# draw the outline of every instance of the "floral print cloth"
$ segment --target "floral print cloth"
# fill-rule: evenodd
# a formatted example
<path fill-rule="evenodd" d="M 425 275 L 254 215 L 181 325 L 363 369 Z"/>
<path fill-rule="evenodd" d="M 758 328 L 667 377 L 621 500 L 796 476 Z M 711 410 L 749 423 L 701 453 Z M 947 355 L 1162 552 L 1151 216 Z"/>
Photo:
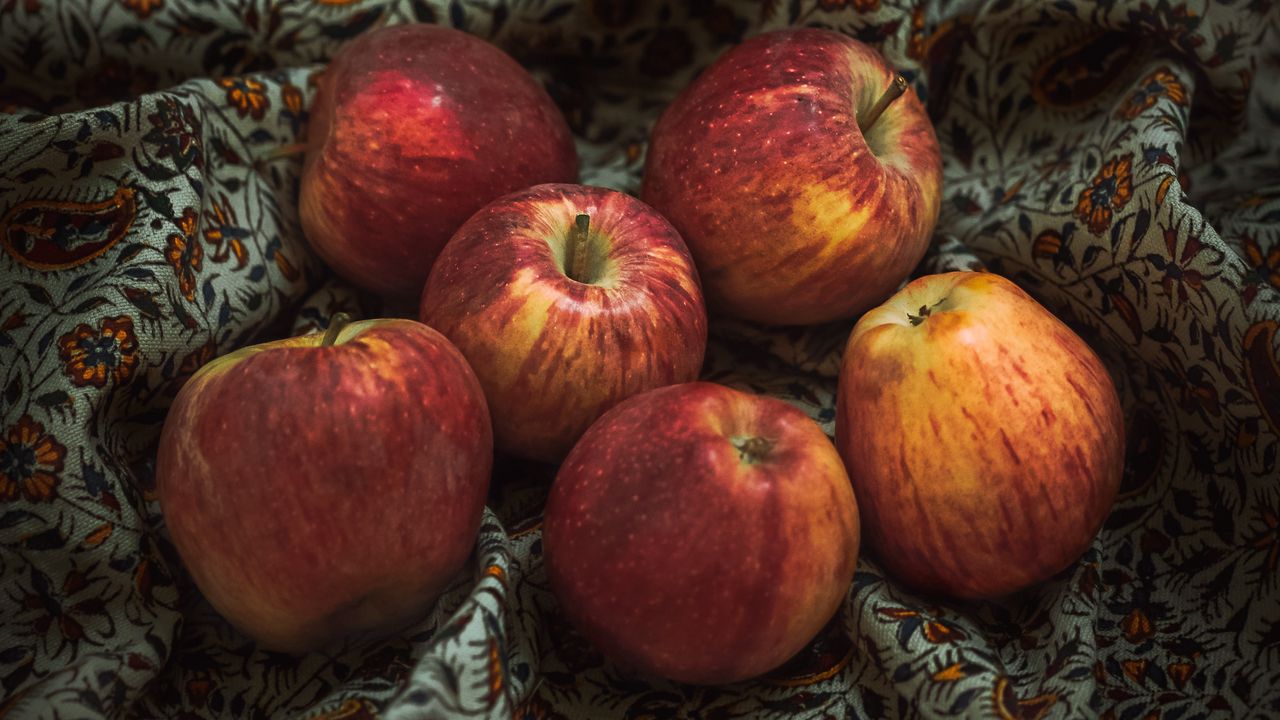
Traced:
<path fill-rule="evenodd" d="M 225 0 L 7 0 L 0 5 L 0 508 L 0 717 L 586 718 L 932 716 L 1180 718 L 1280 715 L 1280 52 L 1280 12 L 1272 1 L 1186 2 L 1175 0 L 691 0 Z M 723 49 L 761 31 L 798 24 L 833 28 L 879 47 L 926 101 L 945 154 L 946 196 L 934 248 L 918 272 L 983 267 L 1012 278 L 1073 326 L 1099 353 L 1115 376 L 1127 417 L 1127 463 L 1121 495 L 1100 535 L 1079 562 L 1050 581 L 1001 601 L 952 603 L 906 593 L 865 553 L 843 609 L 803 653 L 765 678 L 729 687 L 689 687 L 621 673 L 567 626 L 546 586 L 537 516 L 553 469 L 502 461 L 472 564 L 423 621 L 394 638 L 296 658 L 260 650 L 215 615 L 186 577 L 158 513 L 151 472 L 159 429 L 176 391 L 202 364 L 241 345 L 323 327 L 334 313 L 413 314 L 413 308 L 383 308 L 336 282 L 305 246 L 296 211 L 300 157 L 287 151 L 305 130 L 314 74 L 344 41 L 385 23 L 442 22 L 492 40 L 533 70 L 563 109 L 579 140 L 583 181 L 636 191 L 649 127 L 666 102 Z M 765 328 L 713 319 L 706 378 L 788 399 L 831 430 L 838 357 L 853 321 L 812 328 Z"/>

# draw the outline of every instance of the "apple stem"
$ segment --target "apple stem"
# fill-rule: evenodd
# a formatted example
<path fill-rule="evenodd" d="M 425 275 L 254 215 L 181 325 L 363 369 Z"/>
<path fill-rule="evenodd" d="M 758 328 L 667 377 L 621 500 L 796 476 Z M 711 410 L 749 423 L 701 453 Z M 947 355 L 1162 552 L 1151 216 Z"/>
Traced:
<path fill-rule="evenodd" d="M 888 106 L 903 94 L 907 88 L 907 80 L 901 75 L 895 75 L 889 86 L 866 114 L 858 116 L 858 123 L 860 131 L 865 135 L 877 121 Z"/>
<path fill-rule="evenodd" d="M 775 442 L 762 437 L 751 437 L 739 444 L 734 445 L 739 450 L 741 458 L 749 463 L 754 463 L 762 461 L 768 454 Z"/>
<path fill-rule="evenodd" d="M 588 250 L 587 246 L 590 218 L 588 214 L 577 214 L 574 227 L 571 231 L 570 254 L 570 260 L 568 264 L 568 274 L 570 278 L 578 282 L 586 282 Z"/>
<path fill-rule="evenodd" d="M 307 143 L 294 143 L 292 144 L 284 145 L 268 152 L 263 156 L 266 161 L 271 162 L 285 158 L 293 157 L 305 153 L 307 149 Z"/>
<path fill-rule="evenodd" d="M 333 345 L 336 340 L 338 335 L 343 328 L 350 323 L 351 319 L 350 315 L 345 312 L 339 312 L 333 316 L 329 324 L 321 341 L 321 347 L 328 347 Z"/>

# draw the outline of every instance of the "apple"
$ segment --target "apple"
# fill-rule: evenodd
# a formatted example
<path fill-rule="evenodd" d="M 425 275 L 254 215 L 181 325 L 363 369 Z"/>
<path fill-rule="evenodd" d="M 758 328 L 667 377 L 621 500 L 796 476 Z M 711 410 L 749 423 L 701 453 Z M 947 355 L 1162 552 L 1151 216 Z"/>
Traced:
<path fill-rule="evenodd" d="M 663 113 L 652 132 L 643 179 L 642 198 L 670 219 L 687 242 L 700 271 L 711 310 L 753 321 L 776 324 L 813 324 L 852 316 L 885 299 L 924 256 L 940 208 L 941 160 L 936 137 L 921 102 L 876 50 L 841 34 L 821 29 L 790 29 L 761 34 L 729 50 L 687 87 Z"/>
<path fill-rule="evenodd" d="M 753 678 L 779 666 L 803 648 L 834 615 L 850 589 L 859 548 L 858 507 L 846 473 L 832 443 L 813 420 L 785 402 L 703 381 L 656 389 L 625 400 L 594 423 L 564 461 L 551 488 L 544 515 L 543 543 L 550 586 L 568 620 L 609 658 L 629 669 L 686 683 L 721 684 Z"/>
<path fill-rule="evenodd" d="M 422 298 L 419 319 L 443 333 L 461 350 L 480 380 L 493 414 L 496 447 L 499 451 L 534 460 L 558 463 L 592 422 L 619 401 L 647 389 L 694 380 L 701 368 L 707 340 L 706 312 L 696 269 L 680 236 L 663 217 L 632 196 L 604 188 L 562 184 L 544 184 L 513 193 L 491 203 L 467 221 L 446 246 L 431 273 Z"/>
<path fill-rule="evenodd" d="M 347 324 L 337 318 L 326 332 L 250 346 L 209 362 L 180 389 L 162 430 L 156 472 L 160 506 L 173 542 L 195 582 L 217 611 L 264 647 L 293 653 L 314 650 L 350 635 L 393 631 L 425 615 L 437 595 L 462 570 L 477 537 L 493 463 L 492 430 L 481 387 L 459 352 L 439 333 L 411 319 L 372 320 Z"/>
<path fill-rule="evenodd" d="M 513 59 L 486 41 L 451 28 L 418 24 L 383 28 L 362 35 L 343 47 L 320 77 L 311 116 L 300 194 L 300 214 L 304 233 L 314 250 L 339 274 L 362 288 L 394 298 L 417 298 L 434 260 L 454 231 L 475 211 L 498 196 L 537 183 L 577 179 L 577 156 L 567 123 L 544 89 Z"/>
<path fill-rule="evenodd" d="M 1101 527 L 1117 494 L 1124 463 L 1124 426 L 1118 395 L 1102 362 L 1081 338 L 1008 279 L 989 273 L 957 272 L 921 277 L 857 321 L 842 358 L 837 398 L 836 441 L 860 502 L 868 543 L 894 578 L 922 592 L 964 598 L 1003 596 L 1046 580 L 1078 559 Z"/>

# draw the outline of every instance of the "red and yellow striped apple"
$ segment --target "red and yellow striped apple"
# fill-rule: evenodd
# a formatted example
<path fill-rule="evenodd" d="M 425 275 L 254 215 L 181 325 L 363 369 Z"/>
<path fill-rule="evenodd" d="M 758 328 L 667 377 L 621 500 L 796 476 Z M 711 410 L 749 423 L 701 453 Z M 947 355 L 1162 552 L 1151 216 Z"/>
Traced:
<path fill-rule="evenodd" d="M 958 272 L 921 277 L 860 319 L 851 334 L 842 361 L 837 400 L 836 440 L 859 500 L 868 544 L 893 576 L 919 591 L 965 598 L 995 597 L 1044 581 L 1077 560 L 1100 529 L 1116 496 L 1124 464 L 1124 426 L 1117 393 L 1103 363 L 1082 339 L 1012 282 L 991 273 Z"/>
<path fill-rule="evenodd" d="M 527 458 L 552 462 L 561 460 L 585 429 L 607 409 L 628 396 L 656 387 L 693 380 L 701 368 L 707 337 L 706 314 L 696 270 L 681 237 L 662 216 L 629 195 L 597 187 L 546 184 L 520 191 L 495 201 L 468 220 L 444 249 L 425 286 L 420 315 L 422 321 L 444 333 L 462 351 L 483 385 L 493 416 L 497 449 Z"/>
<path fill-rule="evenodd" d="M 225 618 L 268 648 L 293 652 L 315 649 L 351 634 L 395 630 L 426 613 L 436 596 L 463 567 L 477 537 L 493 458 L 491 426 L 481 387 L 459 352 L 440 333 L 412 320 L 372 320 L 345 325 L 336 320 L 328 332 L 250 346 L 213 361 L 197 372 L 179 392 L 163 427 L 156 470 L 160 507 L 176 548 L 200 590 Z"/>
<path fill-rule="evenodd" d="M 543 538 L 549 583 L 566 617 L 607 656 L 629 668 L 683 682 L 715 684 L 751 679 L 780 665 L 806 645 L 836 612 L 851 586 L 859 548 L 858 505 L 835 447 L 811 418 L 781 400 L 742 392 L 713 383 L 695 382 L 653 390 L 624 401 L 593 424 L 565 460 L 551 488 L 544 516 Z"/>
<path fill-rule="evenodd" d="M 567 123 L 546 92 L 514 59 L 484 40 L 447 27 L 417 24 L 390 27 L 363 34 L 341 49 L 320 77 L 308 132 L 308 146 L 300 190 L 300 218 L 309 244 L 336 272 L 363 288 L 392 297 L 417 298 L 438 253 L 456 229 L 484 204 L 504 194 L 537 183 L 577 180 L 577 157 Z"/>
<path fill-rule="evenodd" d="M 887 297 L 919 262 L 926 249 L 940 208 L 941 160 L 936 137 L 921 103 L 875 50 L 839 33 L 816 29 L 793 29 L 761 34 L 728 51 L 677 97 L 661 116 L 652 133 L 643 182 L 642 198 L 668 217 L 687 242 L 699 268 L 711 310 L 761 322 L 780 324 L 809 324 L 853 316 Z"/>

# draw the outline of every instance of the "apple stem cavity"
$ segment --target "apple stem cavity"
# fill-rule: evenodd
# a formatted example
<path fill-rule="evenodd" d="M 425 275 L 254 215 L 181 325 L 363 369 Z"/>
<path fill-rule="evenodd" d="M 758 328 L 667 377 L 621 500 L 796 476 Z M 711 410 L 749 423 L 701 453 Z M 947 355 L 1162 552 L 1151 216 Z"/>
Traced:
<path fill-rule="evenodd" d="M 587 283 L 587 268 L 588 250 L 587 246 L 589 234 L 590 218 L 588 214 L 583 213 L 576 216 L 575 224 L 570 233 L 571 239 L 570 243 L 568 269 L 567 273 L 570 279 L 583 283 Z"/>
<path fill-rule="evenodd" d="M 739 451 L 741 460 L 749 464 L 753 464 L 761 462 L 766 458 L 774 445 L 774 441 L 758 436 L 749 438 L 739 443 L 735 443 L 735 447 Z"/>
<path fill-rule="evenodd" d="M 336 340 L 338 335 L 343 328 L 351 322 L 351 316 L 345 312 L 339 312 L 332 317 L 321 341 L 320 347 L 328 347 L 333 345 Z"/>
<path fill-rule="evenodd" d="M 865 115 L 859 114 L 857 119 L 860 131 L 865 135 L 872 127 L 891 103 L 904 94 L 907 88 L 907 80 L 901 75 L 895 75 L 889 86 Z"/>

